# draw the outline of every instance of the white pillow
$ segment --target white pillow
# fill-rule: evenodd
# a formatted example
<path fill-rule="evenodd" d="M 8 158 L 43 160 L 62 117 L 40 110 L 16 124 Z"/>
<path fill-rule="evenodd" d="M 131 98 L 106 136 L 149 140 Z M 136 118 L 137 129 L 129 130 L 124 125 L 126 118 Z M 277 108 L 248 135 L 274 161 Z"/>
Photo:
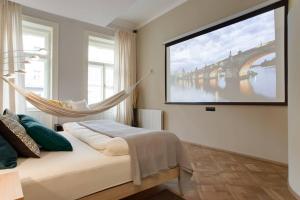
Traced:
<path fill-rule="evenodd" d="M 96 103 L 88 105 L 90 109 L 94 109 L 98 107 L 99 105 L 99 103 Z"/>
<path fill-rule="evenodd" d="M 66 123 L 65 123 L 62 125 L 64 130 L 68 132 L 72 132 L 73 130 L 75 131 L 77 130 L 88 129 L 84 127 L 75 122 L 68 122 Z"/>
<path fill-rule="evenodd" d="M 90 146 L 97 150 L 104 150 L 106 147 L 107 142 L 111 140 L 112 138 L 109 137 L 92 131 L 88 129 L 80 129 L 82 130 L 74 131 L 72 133 L 74 136 L 75 134 L 77 138 L 86 143 Z"/>
<path fill-rule="evenodd" d="M 78 101 L 74 102 L 76 101 L 70 101 L 69 104 L 72 108 L 74 110 L 80 110 L 78 111 L 83 110 L 89 110 L 89 107 L 86 100 L 84 99 L 85 100 Z"/>
<path fill-rule="evenodd" d="M 106 149 L 104 150 L 104 154 L 110 156 L 119 156 L 128 155 L 128 145 L 126 141 L 122 138 L 118 137 L 114 137 L 116 138 L 113 138 L 106 143 Z"/>

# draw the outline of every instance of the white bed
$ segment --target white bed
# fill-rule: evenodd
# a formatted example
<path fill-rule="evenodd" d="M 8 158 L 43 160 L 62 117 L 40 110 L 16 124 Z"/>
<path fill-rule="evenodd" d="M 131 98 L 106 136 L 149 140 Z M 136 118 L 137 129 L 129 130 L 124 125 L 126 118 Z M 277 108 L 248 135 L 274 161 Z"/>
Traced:
<path fill-rule="evenodd" d="M 130 155 L 116 156 L 109 156 L 100 151 L 96 150 L 88 145 L 87 143 L 83 142 L 81 136 L 96 133 L 76 123 L 66 123 L 64 126 L 65 132 L 58 132 L 71 142 L 73 148 L 73 152 L 41 152 L 41 158 L 37 159 L 31 158 L 18 159 L 18 166 L 14 170 L 18 171 L 21 181 L 25 200 L 72 200 L 81 198 L 85 200 L 113 200 L 120 199 L 147 189 L 164 183 L 168 181 L 179 177 L 179 169 L 178 167 L 163 171 L 155 175 L 143 179 L 142 184 L 137 186 L 132 183 L 132 179 L 130 161 Z M 98 141 L 111 139 L 110 137 L 97 133 Z"/>
<path fill-rule="evenodd" d="M 128 155 L 122 156 L 107 156 L 93 149 L 70 134 L 66 132 L 61 132 L 61 134 L 69 140 L 73 147 L 73 152 L 42 152 L 40 159 L 19 159 L 17 168 L 16 169 L 19 173 L 23 189 L 25 200 L 58 200 L 77 199 L 99 191 L 131 181 L 130 162 L 130 158 Z"/>

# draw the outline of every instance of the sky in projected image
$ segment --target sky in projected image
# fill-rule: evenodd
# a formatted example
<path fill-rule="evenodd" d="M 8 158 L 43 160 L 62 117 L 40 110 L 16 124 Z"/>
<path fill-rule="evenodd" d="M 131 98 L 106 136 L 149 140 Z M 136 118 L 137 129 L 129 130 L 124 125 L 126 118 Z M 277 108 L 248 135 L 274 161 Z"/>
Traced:
<path fill-rule="evenodd" d="M 274 19 L 274 11 L 270 11 L 265 13 L 240 22 L 217 30 L 204 35 L 199 36 L 178 44 L 174 45 L 170 47 L 170 72 L 173 73 L 180 72 L 183 68 L 186 72 L 195 70 L 196 66 L 198 69 L 202 68 L 206 65 L 210 65 L 227 58 L 230 52 L 234 55 L 238 53 L 238 51 L 244 51 L 266 43 L 275 40 L 275 32 L 274 28 L 275 24 Z"/>

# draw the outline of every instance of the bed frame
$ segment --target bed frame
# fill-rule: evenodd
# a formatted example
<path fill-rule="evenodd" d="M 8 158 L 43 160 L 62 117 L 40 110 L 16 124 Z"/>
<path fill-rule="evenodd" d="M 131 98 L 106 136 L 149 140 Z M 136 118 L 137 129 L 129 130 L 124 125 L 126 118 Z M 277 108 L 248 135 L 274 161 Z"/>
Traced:
<path fill-rule="evenodd" d="M 167 170 L 161 172 L 156 175 L 148 177 L 143 179 L 142 184 L 139 186 L 135 185 L 131 182 L 126 183 L 110 188 L 104 190 L 87 196 L 79 199 L 82 200 L 114 200 L 121 199 L 140 192 L 151 188 L 162 184 L 166 182 L 177 178 L 178 180 L 179 191 L 181 195 L 182 193 L 180 184 L 179 167 Z"/>

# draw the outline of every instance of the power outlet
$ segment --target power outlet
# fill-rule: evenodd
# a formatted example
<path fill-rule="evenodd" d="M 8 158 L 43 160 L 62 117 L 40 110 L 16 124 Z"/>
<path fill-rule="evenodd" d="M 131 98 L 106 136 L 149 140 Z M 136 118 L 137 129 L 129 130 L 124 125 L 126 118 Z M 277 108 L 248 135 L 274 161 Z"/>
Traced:
<path fill-rule="evenodd" d="M 215 112 L 216 110 L 216 108 L 214 107 L 206 107 L 206 111 L 211 112 Z"/>

